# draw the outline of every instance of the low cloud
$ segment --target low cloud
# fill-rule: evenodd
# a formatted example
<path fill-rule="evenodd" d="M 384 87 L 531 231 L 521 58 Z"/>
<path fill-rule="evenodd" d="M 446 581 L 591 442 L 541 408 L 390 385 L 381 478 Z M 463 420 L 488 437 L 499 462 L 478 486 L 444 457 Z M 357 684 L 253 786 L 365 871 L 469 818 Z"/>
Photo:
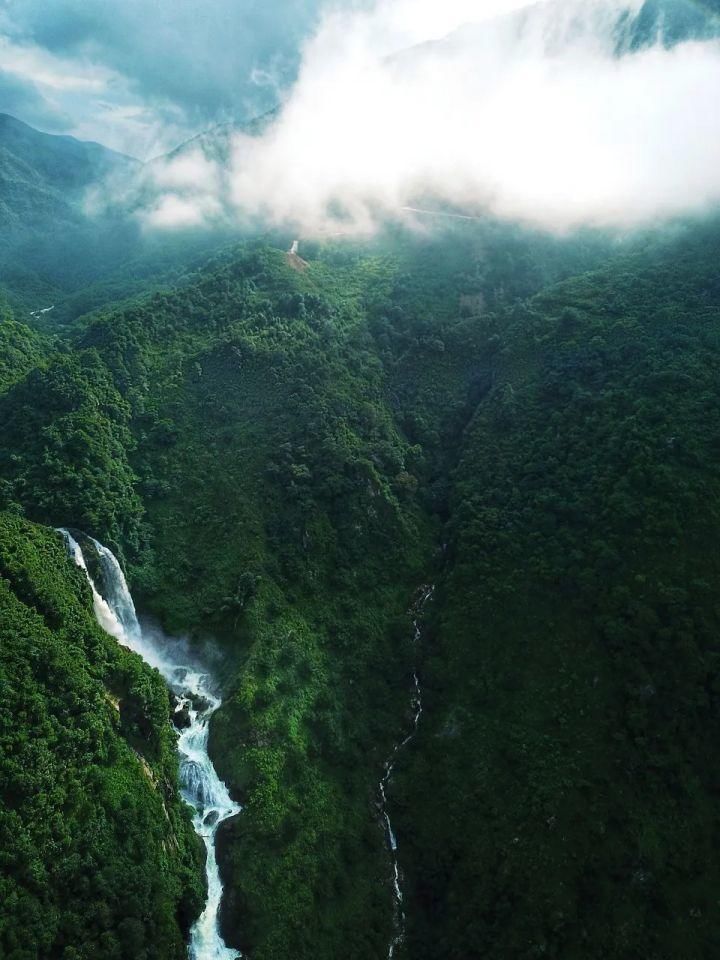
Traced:
<path fill-rule="evenodd" d="M 489 212 L 558 231 L 585 224 L 626 227 L 703 208 L 720 201 L 720 42 L 691 30 L 670 40 L 662 2 L 650 33 L 636 34 L 641 0 L 550 0 L 520 11 L 521 3 L 461 0 L 380 0 L 366 8 L 329 12 L 304 50 L 298 79 L 273 123 L 260 137 L 237 133 L 217 156 L 207 147 L 190 183 L 178 184 L 160 163 L 147 176 L 156 180 L 156 196 L 144 214 L 151 225 L 253 219 L 292 227 L 302 234 L 370 231 L 382 216 L 402 216 L 404 208 L 442 204 L 468 216 Z"/>
<path fill-rule="evenodd" d="M 221 199 L 221 167 L 204 156 L 201 150 L 196 148 L 182 153 L 170 161 L 162 161 L 151 168 L 151 186 L 159 190 L 159 197 L 149 211 L 145 214 L 147 223 L 152 227 L 170 229 L 176 228 L 185 229 L 201 226 L 210 222 L 217 222 L 223 215 L 223 205 Z"/>

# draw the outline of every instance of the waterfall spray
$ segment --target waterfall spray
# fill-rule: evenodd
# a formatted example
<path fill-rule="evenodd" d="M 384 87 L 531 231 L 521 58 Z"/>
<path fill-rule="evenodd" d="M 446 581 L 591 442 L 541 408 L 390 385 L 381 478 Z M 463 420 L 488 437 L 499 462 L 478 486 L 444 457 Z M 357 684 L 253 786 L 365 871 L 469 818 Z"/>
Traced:
<path fill-rule="evenodd" d="M 191 722 L 179 736 L 180 778 L 183 799 L 192 808 L 194 829 L 203 840 L 207 852 L 206 865 L 208 898 L 203 912 L 192 928 L 189 949 L 189 960 L 236 960 L 241 954 L 225 945 L 220 932 L 218 915 L 223 889 L 216 857 L 215 841 L 219 825 L 240 812 L 241 807 L 232 801 L 226 786 L 219 778 L 208 755 L 209 722 L 212 715 L 222 704 L 214 692 L 211 676 L 173 658 L 173 643 L 168 640 L 160 645 L 154 637 L 146 635 L 141 628 L 123 572 L 116 558 L 108 548 L 89 537 L 103 574 L 102 594 L 90 574 L 81 546 L 66 529 L 61 529 L 72 557 L 85 574 L 92 591 L 94 611 L 100 626 L 122 644 L 137 653 L 151 666 L 157 668 L 178 698 L 179 710 L 187 711 Z"/>

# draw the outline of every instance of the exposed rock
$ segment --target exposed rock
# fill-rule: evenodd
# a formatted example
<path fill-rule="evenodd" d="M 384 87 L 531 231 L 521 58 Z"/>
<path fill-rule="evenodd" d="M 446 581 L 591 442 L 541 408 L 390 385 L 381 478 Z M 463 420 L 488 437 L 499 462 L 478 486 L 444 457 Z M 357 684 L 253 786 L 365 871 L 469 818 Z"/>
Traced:
<path fill-rule="evenodd" d="M 189 707 L 185 705 L 176 710 L 172 716 L 172 721 L 175 727 L 179 730 L 188 729 L 191 725 L 191 719 Z"/>

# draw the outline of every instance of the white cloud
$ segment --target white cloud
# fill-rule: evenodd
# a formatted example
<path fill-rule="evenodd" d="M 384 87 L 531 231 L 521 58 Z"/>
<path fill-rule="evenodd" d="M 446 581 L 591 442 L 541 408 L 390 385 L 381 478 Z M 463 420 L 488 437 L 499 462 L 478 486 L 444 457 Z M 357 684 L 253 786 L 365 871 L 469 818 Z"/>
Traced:
<path fill-rule="evenodd" d="M 205 195 L 202 199 L 196 195 L 191 198 L 184 198 L 173 193 L 160 196 L 144 218 L 148 227 L 167 230 L 186 229 L 200 227 L 216 218 L 220 212 L 219 203 L 213 196 Z"/>
<path fill-rule="evenodd" d="M 25 45 L 12 42 L 6 37 L 0 36 L 0 62 L 4 71 L 46 89 L 49 93 L 80 92 L 95 94 L 105 91 L 114 76 L 112 72 L 98 65 L 73 61 L 53 56 L 43 49 L 30 45 Z"/>
<path fill-rule="evenodd" d="M 226 217 L 226 209 L 221 199 L 222 191 L 222 170 L 218 163 L 206 157 L 198 147 L 176 155 L 168 160 L 161 159 L 148 164 L 132 186 L 136 190 L 142 183 L 142 193 L 153 198 L 149 205 L 140 203 L 140 218 L 144 225 L 151 228 L 175 230 L 218 224 Z"/>
<path fill-rule="evenodd" d="M 145 157 L 164 152 L 188 135 L 181 111 L 168 103 L 164 104 L 162 120 L 158 114 L 157 103 L 151 107 L 139 100 L 127 77 L 85 56 L 69 57 L 57 56 L 43 47 L 18 41 L 0 32 L 0 69 L 33 91 L 48 117 L 55 115 L 63 120 L 64 132 L 83 140 L 97 140 L 114 149 Z M 24 118 L 31 123 L 36 122 L 32 114 Z M 38 124 L 44 128 L 42 115 Z M 0 17 L 0 31 L 4 24 Z"/>
<path fill-rule="evenodd" d="M 617 58 L 613 30 L 622 9 L 638 10 L 641 0 L 560 0 L 535 6 L 520 17 L 498 17 L 522 6 L 513 0 L 479 3 L 468 0 L 380 0 L 368 9 L 330 12 L 305 50 L 300 75 L 276 123 L 260 138 L 237 136 L 221 193 L 216 192 L 217 172 L 210 173 L 177 193 L 187 204 L 198 195 L 198 208 L 209 209 L 208 192 L 224 203 L 227 186 L 235 214 L 295 225 L 302 232 L 370 229 L 380 215 L 396 215 L 422 198 L 433 197 L 471 215 L 482 210 L 560 230 L 587 223 L 625 226 L 696 209 L 720 200 L 720 47 L 717 42 L 686 42 L 669 49 L 659 45 Z"/>
<path fill-rule="evenodd" d="M 200 186 L 208 193 L 216 194 L 220 188 L 218 165 L 204 156 L 200 149 L 193 149 L 186 152 L 184 151 L 168 160 L 150 167 L 154 182 L 159 188 L 181 190 L 193 190 Z"/>

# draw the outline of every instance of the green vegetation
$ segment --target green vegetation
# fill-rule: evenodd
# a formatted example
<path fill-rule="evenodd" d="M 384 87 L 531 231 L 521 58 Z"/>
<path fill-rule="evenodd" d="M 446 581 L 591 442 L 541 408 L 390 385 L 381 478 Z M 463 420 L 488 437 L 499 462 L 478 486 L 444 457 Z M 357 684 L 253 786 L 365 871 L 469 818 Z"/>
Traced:
<path fill-rule="evenodd" d="M 553 957 L 711 960 L 720 938 L 713 761 L 716 730 L 718 470 L 718 224 L 691 224 L 666 239 L 640 238 L 617 248 L 600 236 L 551 239 L 502 225 L 463 223 L 413 237 L 392 230 L 368 244 L 303 244 L 301 269 L 268 242 L 231 247 L 166 290 L 101 310 L 102 290 L 79 291 L 76 302 L 94 310 L 48 341 L 7 317 L 0 322 L 0 499 L 8 512 L 50 525 L 71 523 L 114 547 L 125 560 L 136 599 L 170 631 L 216 641 L 225 703 L 214 719 L 210 746 L 216 766 L 246 810 L 220 830 L 224 934 L 256 960 L 366 960 L 386 957 L 392 922 L 390 866 L 375 802 L 384 760 L 406 729 L 412 666 L 419 661 L 426 702 L 420 734 L 399 762 L 390 792 L 406 886 L 407 956 L 422 960 Z M 107 652 L 135 664 L 108 642 L 82 666 L 100 691 L 88 712 L 106 722 L 102 689 L 118 690 Z M 146 875 L 161 884 L 147 923 L 166 924 L 181 873 L 149 860 Z M 139 746 L 121 714 L 115 736 L 134 770 L 133 746 L 168 771 L 162 701 L 153 730 L 160 754 Z M 420 583 L 438 584 L 424 641 L 415 651 L 407 610 Z M 46 640 L 61 651 L 79 639 L 48 620 Z M 151 784 L 132 780 L 133 803 L 147 805 Z M 55 542 L 54 536 L 8 518 L 8 528 Z M 198 876 L 185 873 L 187 904 L 196 904 Z M 93 805 L 103 796 L 89 780 L 77 793 Z M 96 645 L 102 642 L 84 602 L 79 608 Z M 105 931 L 116 937 L 121 914 L 106 915 Z M 157 826 L 138 817 L 137 838 Z M 181 842 L 183 871 L 193 863 Z M 86 942 L 67 932 L 68 948 Z"/>
<path fill-rule="evenodd" d="M 5 475 L 5 508 L 18 501 L 38 520 L 51 524 L 59 517 L 63 523 L 103 534 L 109 542 L 136 545 L 141 504 L 134 489 L 134 476 L 127 460 L 127 452 L 131 446 L 131 435 L 128 430 L 129 411 L 98 357 L 90 352 L 81 358 L 64 355 L 30 372 L 25 379 L 11 387 L 0 399 L 4 428 L 0 441 L 0 476 Z"/>
<path fill-rule="evenodd" d="M 184 939 L 203 902 L 200 847 L 178 793 L 175 739 L 169 723 L 169 696 L 160 675 L 148 669 L 136 655 L 124 650 L 95 624 L 89 589 L 82 573 L 73 567 L 60 535 L 0 513 L 0 891 L 0 956 L 9 960 L 41 960 L 48 957 L 76 960 L 128 957 L 179 960 L 185 955 Z"/>
<path fill-rule="evenodd" d="M 40 362 L 47 345 L 41 336 L 26 326 L 15 321 L 12 312 L 0 289 L 0 394 L 15 382 L 19 381 L 34 367 Z"/>
<path fill-rule="evenodd" d="M 496 318 L 499 342 L 491 390 L 479 406 L 465 437 L 451 500 L 448 559 L 428 641 L 425 669 L 426 725 L 395 792 L 413 903 L 408 955 L 417 958 L 711 958 L 720 944 L 715 756 L 718 738 L 718 655 L 720 568 L 715 544 L 720 534 L 720 388 L 717 377 L 720 313 L 716 269 L 720 238 L 715 225 L 682 237 L 681 241 L 552 288 L 523 307 Z"/>
<path fill-rule="evenodd" d="M 373 808 L 373 782 L 383 753 L 401 722 L 406 674 L 404 608 L 422 570 L 428 535 L 407 481 L 416 453 L 398 431 L 383 395 L 383 378 L 356 299 L 326 292 L 322 266 L 317 277 L 291 272 L 282 253 L 250 248 L 176 294 L 156 296 L 128 311 L 95 321 L 80 335 L 82 347 L 101 354 L 133 409 L 138 448 L 133 460 L 146 506 L 150 549 L 133 567 L 136 591 L 171 629 L 193 628 L 222 639 L 235 666 L 225 705 L 213 732 L 212 750 L 220 772 L 247 806 L 242 818 L 223 830 L 224 863 L 230 889 L 224 914 L 230 937 L 258 957 L 380 955 L 389 936 L 388 864 Z"/>

